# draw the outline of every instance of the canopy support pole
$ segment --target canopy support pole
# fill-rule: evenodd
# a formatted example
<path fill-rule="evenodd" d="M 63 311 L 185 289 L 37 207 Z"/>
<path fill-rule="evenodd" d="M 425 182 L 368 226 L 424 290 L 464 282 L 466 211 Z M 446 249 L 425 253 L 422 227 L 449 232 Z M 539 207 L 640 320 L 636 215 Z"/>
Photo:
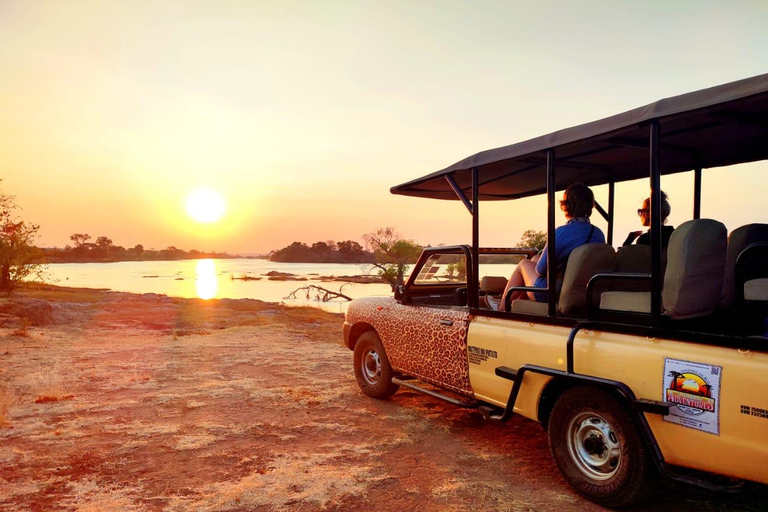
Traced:
<path fill-rule="evenodd" d="M 693 218 L 695 220 L 700 219 L 701 209 L 701 198 L 702 176 L 702 168 L 696 168 L 694 172 L 694 195 Z"/>
<path fill-rule="evenodd" d="M 607 245 L 613 245 L 614 218 L 615 210 L 615 182 L 611 181 L 609 184 L 609 195 L 608 218 L 608 224 Z"/>
<path fill-rule="evenodd" d="M 650 228 L 652 256 L 651 299 L 651 307 L 652 327 L 658 329 L 660 325 L 662 308 L 661 295 L 662 291 L 661 256 L 662 251 L 661 186 L 661 180 L 660 175 L 661 171 L 660 152 L 660 127 L 658 121 L 654 120 L 650 124 L 650 172 L 651 194 Z"/>
<path fill-rule="evenodd" d="M 554 149 L 548 149 L 546 153 L 547 155 L 547 199 L 548 211 L 547 266 L 548 316 L 552 317 L 556 316 L 557 308 L 557 298 L 556 294 L 557 284 L 557 277 L 556 272 L 557 266 L 555 234 L 555 156 Z"/>
<path fill-rule="evenodd" d="M 472 215 L 472 258 L 471 265 L 472 271 L 468 276 L 468 287 L 467 285 L 469 308 L 479 308 L 479 207 L 479 170 L 474 166 L 471 171 L 472 175 L 472 202 L 470 211 Z M 461 196 L 465 197 L 462 192 Z"/>
<path fill-rule="evenodd" d="M 475 198 L 471 204 L 463 191 L 459 186 L 454 179 L 452 175 L 449 174 L 444 176 L 446 180 L 453 190 L 457 196 L 462 202 L 468 210 L 472 216 L 474 209 L 472 205 L 477 203 Z M 473 197 L 474 199 L 474 190 L 476 186 L 473 181 Z M 473 171 L 474 174 L 474 168 Z"/>

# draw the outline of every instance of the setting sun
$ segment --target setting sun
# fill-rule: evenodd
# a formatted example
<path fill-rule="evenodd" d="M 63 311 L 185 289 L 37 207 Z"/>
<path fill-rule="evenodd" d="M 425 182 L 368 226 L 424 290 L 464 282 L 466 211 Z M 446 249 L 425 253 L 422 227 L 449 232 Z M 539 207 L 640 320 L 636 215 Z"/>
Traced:
<path fill-rule="evenodd" d="M 225 211 L 225 204 L 220 194 L 210 189 L 199 189 L 189 194 L 186 201 L 186 209 L 188 214 L 196 221 L 202 223 L 211 223 L 215 222 L 221 218 Z"/>

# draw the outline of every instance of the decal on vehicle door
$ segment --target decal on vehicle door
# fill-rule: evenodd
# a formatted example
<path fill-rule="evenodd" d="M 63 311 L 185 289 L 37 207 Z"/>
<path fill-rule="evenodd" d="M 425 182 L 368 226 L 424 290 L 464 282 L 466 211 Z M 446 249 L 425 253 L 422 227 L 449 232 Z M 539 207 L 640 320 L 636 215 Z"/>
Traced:
<path fill-rule="evenodd" d="M 719 435 L 719 399 L 722 367 L 718 366 L 669 358 L 665 358 L 663 388 L 663 400 L 676 405 L 671 408 L 668 416 L 664 416 L 664 420 L 690 428 L 713 434 Z"/>
<path fill-rule="evenodd" d="M 496 351 L 474 346 L 468 346 L 468 355 L 469 363 L 478 365 L 486 361 L 490 358 L 498 358 L 498 355 Z"/>

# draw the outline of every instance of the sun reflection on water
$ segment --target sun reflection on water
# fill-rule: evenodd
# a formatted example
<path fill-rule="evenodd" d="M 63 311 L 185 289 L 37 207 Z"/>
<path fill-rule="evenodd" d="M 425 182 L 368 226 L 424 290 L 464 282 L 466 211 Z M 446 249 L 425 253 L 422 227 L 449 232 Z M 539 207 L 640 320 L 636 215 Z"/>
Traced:
<path fill-rule="evenodd" d="M 197 296 L 202 299 L 210 299 L 216 296 L 218 288 L 218 282 L 216 272 L 216 266 L 214 260 L 210 259 L 204 259 L 198 261 L 196 265 L 196 281 L 195 279 Z"/>

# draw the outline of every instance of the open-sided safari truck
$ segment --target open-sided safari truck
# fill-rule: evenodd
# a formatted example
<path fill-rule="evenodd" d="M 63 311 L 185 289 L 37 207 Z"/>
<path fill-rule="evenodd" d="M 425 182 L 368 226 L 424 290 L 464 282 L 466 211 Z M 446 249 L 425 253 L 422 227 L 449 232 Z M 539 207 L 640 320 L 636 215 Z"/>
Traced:
<path fill-rule="evenodd" d="M 478 408 L 487 418 L 507 420 L 514 412 L 539 422 L 547 429 L 552 452 L 560 471 L 579 493 L 606 506 L 624 506 L 641 497 L 655 473 L 710 488 L 734 489 L 743 480 L 768 484 L 768 340 L 765 336 L 768 295 L 768 224 L 750 224 L 728 232 L 722 222 L 700 218 L 702 169 L 768 159 L 768 74 L 670 98 L 601 120 L 471 156 L 447 168 L 393 188 L 395 194 L 462 201 L 472 216 L 473 244 L 425 249 L 406 284 L 398 287 L 393 298 L 363 298 L 350 303 L 344 326 L 344 344 L 354 351 L 354 370 L 362 392 L 376 398 L 388 397 L 402 385 L 464 407 Z M 534 251 L 478 248 L 481 201 L 509 200 L 547 194 L 549 254 L 555 254 L 556 193 L 576 181 L 591 186 L 608 185 L 608 208 L 596 207 L 608 223 L 607 244 L 588 244 L 573 250 L 563 276 L 555 278 L 554 258 L 548 258 L 548 302 L 514 301 L 505 313 L 482 306 L 481 296 L 502 290 L 507 277 L 478 279 L 480 264 L 499 253 L 531 257 Z M 613 249 L 614 183 L 650 177 L 651 246 Z M 693 219 L 677 227 L 665 249 L 661 248 L 661 176 L 693 171 Z M 710 472 L 730 478 L 708 478 Z"/>

